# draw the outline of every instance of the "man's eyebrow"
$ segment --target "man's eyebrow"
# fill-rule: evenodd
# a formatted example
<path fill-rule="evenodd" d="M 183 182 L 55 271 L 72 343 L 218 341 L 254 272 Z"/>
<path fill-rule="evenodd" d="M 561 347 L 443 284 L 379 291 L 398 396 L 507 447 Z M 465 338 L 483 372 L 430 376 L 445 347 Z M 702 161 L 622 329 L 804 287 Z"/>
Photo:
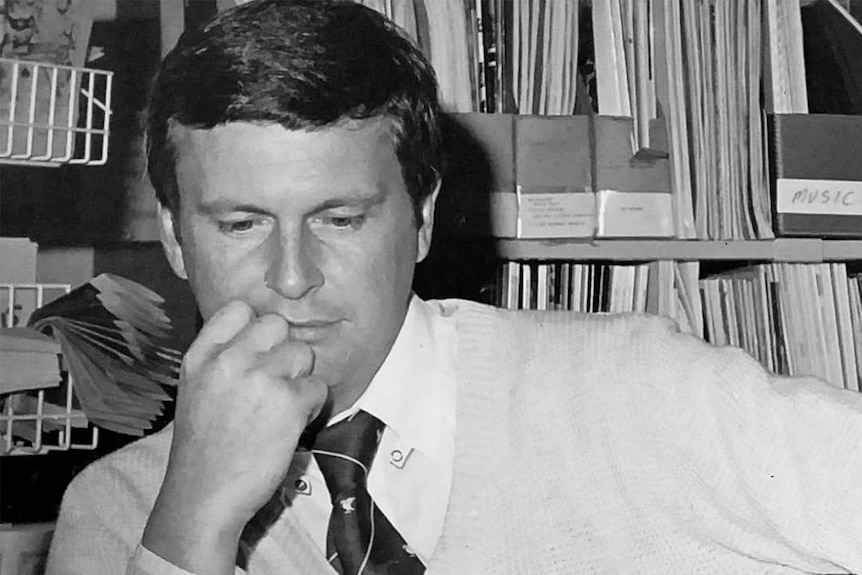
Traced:
<path fill-rule="evenodd" d="M 253 204 L 239 203 L 229 200 L 215 200 L 198 204 L 198 212 L 208 215 L 221 214 L 233 212 L 239 212 L 256 214 L 261 215 L 268 215 L 268 212 L 260 207 Z"/>
<path fill-rule="evenodd" d="M 366 209 L 373 207 L 382 203 L 386 200 L 387 194 L 384 190 L 378 190 L 371 194 L 351 194 L 327 199 L 311 208 L 308 213 L 313 215 L 327 210 L 345 207 L 358 207 Z M 228 199 L 215 199 L 215 200 L 199 203 L 197 207 L 199 213 L 206 215 L 212 215 L 238 212 L 262 215 L 271 215 L 270 211 L 254 204 L 236 202 Z"/>
<path fill-rule="evenodd" d="M 387 195 L 384 190 L 379 190 L 372 194 L 358 195 L 350 195 L 341 197 L 329 198 L 313 208 L 309 213 L 316 214 L 327 210 L 345 207 L 359 207 L 367 209 L 380 204 L 386 200 Z"/>

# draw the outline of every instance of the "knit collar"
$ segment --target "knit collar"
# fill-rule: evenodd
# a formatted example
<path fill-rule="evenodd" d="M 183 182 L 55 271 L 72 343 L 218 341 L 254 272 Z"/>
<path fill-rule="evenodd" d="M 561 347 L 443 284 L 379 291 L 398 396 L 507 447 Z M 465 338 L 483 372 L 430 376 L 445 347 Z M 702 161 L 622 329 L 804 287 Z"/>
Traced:
<path fill-rule="evenodd" d="M 477 564 L 482 556 L 480 535 L 487 526 L 482 524 L 484 511 L 498 503 L 487 500 L 494 491 L 488 487 L 488 478 L 502 471 L 500 445 L 507 442 L 506 414 L 508 410 L 510 379 L 518 370 L 517 355 L 503 351 L 516 349 L 514 331 L 496 319 L 507 312 L 487 306 L 462 300 L 443 300 L 437 302 L 444 317 L 457 317 L 457 395 L 455 456 L 452 487 L 444 530 L 428 566 L 427 574 L 482 571 Z"/>

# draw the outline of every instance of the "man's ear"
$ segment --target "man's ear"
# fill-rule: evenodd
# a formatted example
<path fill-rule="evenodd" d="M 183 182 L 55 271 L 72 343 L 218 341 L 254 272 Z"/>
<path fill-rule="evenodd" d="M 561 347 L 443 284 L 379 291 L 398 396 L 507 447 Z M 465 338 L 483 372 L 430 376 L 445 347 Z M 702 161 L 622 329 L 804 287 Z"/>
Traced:
<path fill-rule="evenodd" d="M 175 274 L 182 279 L 188 279 L 183 258 L 181 245 L 177 233 L 178 228 L 174 219 L 174 214 L 167 208 L 159 203 L 159 221 L 160 239 L 167 259 Z"/>
<path fill-rule="evenodd" d="M 438 180 L 433 192 L 426 197 L 423 201 L 421 210 L 422 216 L 422 224 L 418 229 L 418 245 L 416 263 L 423 261 L 427 255 L 430 249 L 433 234 L 434 216 L 436 202 L 441 186 L 441 180 Z"/>

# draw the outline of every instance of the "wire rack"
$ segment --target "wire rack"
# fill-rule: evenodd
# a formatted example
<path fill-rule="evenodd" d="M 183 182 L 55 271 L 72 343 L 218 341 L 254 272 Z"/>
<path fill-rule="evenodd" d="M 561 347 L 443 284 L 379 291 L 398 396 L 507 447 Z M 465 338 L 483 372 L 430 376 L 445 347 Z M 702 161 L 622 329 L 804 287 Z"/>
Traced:
<path fill-rule="evenodd" d="M 64 380 L 58 388 L 0 395 L 0 455 L 39 455 L 54 451 L 83 450 L 93 450 L 97 448 L 99 439 L 99 429 L 88 422 L 83 412 L 75 406 L 74 382 L 68 372 L 64 372 Z M 4 328 L 25 325 L 30 313 L 53 299 L 70 292 L 71 286 L 67 284 L 38 284 L 0 284 L 0 303 L 3 309 L 1 317 Z"/>
<path fill-rule="evenodd" d="M 111 106 L 111 92 L 113 72 L 64 65 L 0 58 L 0 163 L 42 166 L 57 166 L 62 164 L 103 165 L 107 162 Z"/>

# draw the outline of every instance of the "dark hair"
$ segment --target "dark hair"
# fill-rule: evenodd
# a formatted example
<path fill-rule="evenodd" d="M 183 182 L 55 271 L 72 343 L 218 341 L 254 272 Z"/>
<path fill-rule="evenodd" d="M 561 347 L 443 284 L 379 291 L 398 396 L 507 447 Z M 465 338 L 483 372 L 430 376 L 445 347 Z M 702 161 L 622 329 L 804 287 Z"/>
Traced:
<path fill-rule="evenodd" d="M 290 130 L 311 130 L 340 125 L 347 121 L 389 116 L 394 122 L 394 146 L 418 224 L 422 222 L 421 203 L 434 189 L 442 174 L 436 77 L 429 63 L 397 27 L 378 13 L 350 0 L 257 0 L 222 13 L 200 29 L 184 32 L 175 48 L 165 57 L 154 84 L 149 106 L 147 148 L 149 173 L 160 203 L 175 212 L 180 201 L 175 172 L 175 154 L 169 132 L 171 122 L 204 130 L 229 122 L 276 123 Z"/>

